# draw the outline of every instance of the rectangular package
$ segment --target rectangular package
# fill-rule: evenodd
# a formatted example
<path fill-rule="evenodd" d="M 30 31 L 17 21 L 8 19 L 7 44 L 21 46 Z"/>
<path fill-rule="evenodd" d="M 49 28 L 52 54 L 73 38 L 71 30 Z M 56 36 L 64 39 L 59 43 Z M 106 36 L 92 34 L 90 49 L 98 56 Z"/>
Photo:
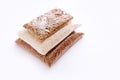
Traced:
<path fill-rule="evenodd" d="M 73 31 L 80 26 L 79 24 L 75 24 L 70 21 L 74 18 L 71 15 L 65 12 L 60 9 L 54 9 L 50 11 L 39 16 L 35 19 L 34 19 L 28 23 L 27 22 L 24 26 L 25 29 L 20 31 L 18 34 L 19 38 L 16 41 L 17 44 L 23 47 L 29 51 L 40 59 L 49 66 L 50 66 L 54 63 L 76 42 L 80 39 L 82 38 L 83 34 L 84 33 L 78 32 Z"/>

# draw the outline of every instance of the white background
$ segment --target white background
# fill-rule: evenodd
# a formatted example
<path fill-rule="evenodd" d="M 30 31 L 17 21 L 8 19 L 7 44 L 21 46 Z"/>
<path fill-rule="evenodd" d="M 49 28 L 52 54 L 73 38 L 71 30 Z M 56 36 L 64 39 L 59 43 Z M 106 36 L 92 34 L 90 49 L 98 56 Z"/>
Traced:
<path fill-rule="evenodd" d="M 0 80 L 120 80 L 120 0 L 42 0 L 0 0 Z M 74 19 L 79 22 L 78 23 L 82 24 L 80 30 L 85 33 L 84 37 L 71 48 L 58 60 L 56 64 L 49 68 L 43 63 L 38 59 L 25 50 L 20 47 L 16 45 L 14 41 L 18 38 L 17 36 L 17 32 L 22 29 L 22 25 L 27 22 L 41 14 L 51 9 L 56 7 L 64 10 L 70 13 L 74 16 Z"/>

